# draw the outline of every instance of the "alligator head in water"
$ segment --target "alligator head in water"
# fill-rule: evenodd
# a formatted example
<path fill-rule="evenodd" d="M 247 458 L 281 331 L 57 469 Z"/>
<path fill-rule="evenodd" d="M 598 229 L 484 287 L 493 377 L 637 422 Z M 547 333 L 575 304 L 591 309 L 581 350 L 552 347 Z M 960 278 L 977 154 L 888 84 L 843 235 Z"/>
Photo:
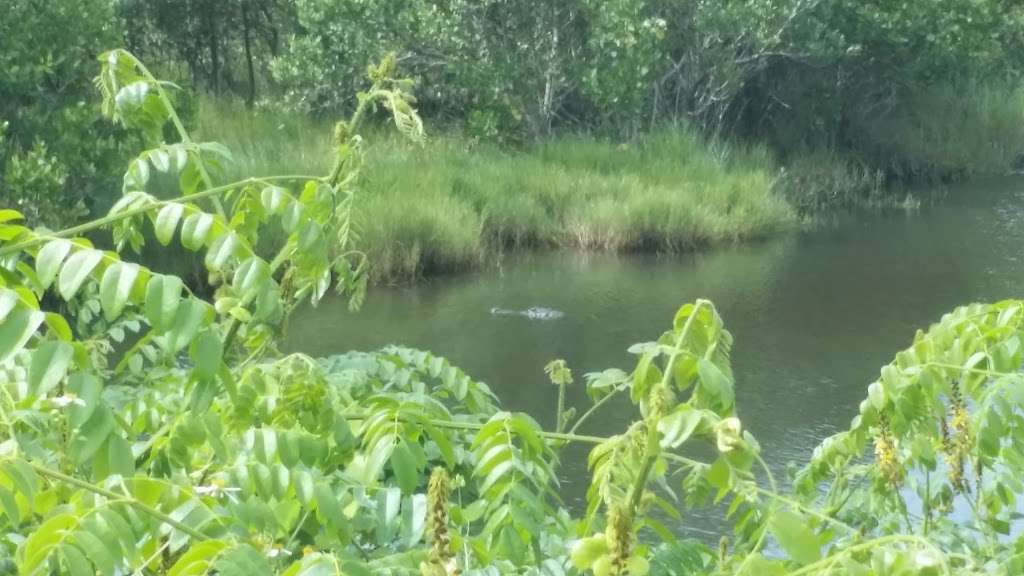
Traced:
<path fill-rule="evenodd" d="M 546 320 L 559 318 L 565 315 L 563 312 L 549 308 L 541 307 L 531 307 L 524 310 L 513 310 L 498 308 L 496 307 L 491 309 L 491 313 L 497 315 L 518 315 L 526 317 L 530 319 L 539 320 Z"/>

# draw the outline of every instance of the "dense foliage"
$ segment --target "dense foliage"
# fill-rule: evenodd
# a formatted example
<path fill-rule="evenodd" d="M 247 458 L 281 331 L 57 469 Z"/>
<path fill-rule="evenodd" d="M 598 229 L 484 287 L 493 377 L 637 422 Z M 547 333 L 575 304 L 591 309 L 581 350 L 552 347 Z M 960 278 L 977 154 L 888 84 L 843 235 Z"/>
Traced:
<path fill-rule="evenodd" d="M 881 373 L 847 431 L 823 442 L 797 477 L 792 494 L 777 484 L 735 409 L 730 335 L 711 301 L 685 304 L 658 340 L 635 345 L 636 365 L 585 376 L 593 405 L 579 417 L 559 401 L 556 430 L 545 431 L 528 415 L 503 411 L 493 393 L 439 356 L 402 348 L 317 359 L 275 350 L 290 308 L 302 300 L 319 301 L 333 284 L 359 305 L 364 267 L 351 214 L 360 189 L 361 120 L 380 105 L 407 138 L 420 139 L 423 127 L 408 101 L 408 81 L 394 78 L 393 59 L 374 66 L 351 120 L 337 124 L 335 160 L 328 176 L 265 176 L 212 187 L 208 174 L 231 156 L 218 144 L 194 142 L 182 128 L 163 86 L 131 53 L 104 53 L 100 83 L 108 116 L 153 140 L 169 125 L 179 131 L 177 144 L 154 143 L 136 157 L 124 175 L 122 197 L 107 217 L 58 232 L 24 226 L 16 210 L 0 210 L 0 427 L 0 571 L 27 574 L 289 574 L 453 574 L 604 575 L 687 574 L 1015 574 L 1024 568 L 1017 501 L 1022 490 L 1021 342 L 1024 301 L 960 307 L 923 333 Z M 214 292 L 208 299 L 192 292 L 180 279 L 127 260 L 147 239 L 201 253 Z M 573 442 L 592 444 L 587 508 L 578 518 L 558 500 L 558 451 Z M 672 525 L 691 506 L 723 504 L 734 531 L 716 550 L 674 536 Z M 620 434 L 606 438 L 578 434 L 581 425 L 619 396 L 638 408 L 638 419 Z M 100 250 L 81 234 L 110 226 L 116 250 Z M 577 385 L 564 361 L 546 367 L 553 386 Z M 175 181 L 178 192 L 161 198 L 150 192 L 161 178 Z M 709 462 L 689 457 L 697 443 L 709 444 Z"/>
<path fill-rule="evenodd" d="M 1023 12 L 1018 4 L 1004 0 L 919 2 L 851 2 L 840 0 L 701 2 L 670 0 L 638 0 L 547 2 L 489 1 L 380 1 L 296 0 L 299 30 L 288 51 L 273 63 L 289 102 L 309 111 L 345 109 L 362 63 L 387 50 L 398 50 L 404 66 L 419 80 L 425 113 L 461 119 L 478 135 L 495 136 L 518 132 L 544 134 L 554 126 L 597 128 L 629 133 L 671 119 L 688 119 L 707 129 L 767 138 L 786 152 L 799 152 L 808 147 L 854 150 L 875 166 L 912 173 L 949 173 L 971 168 L 970 164 L 940 155 L 944 129 L 960 114 L 985 125 L 991 146 L 1009 145 L 1019 155 L 1022 136 L 1001 134 L 973 105 L 980 95 L 962 90 L 986 86 L 1013 95 L 1019 83 Z M 917 141 L 893 142 L 884 129 L 911 138 Z M 1001 119 L 1020 121 L 1019 100 L 1016 113 Z"/>
<path fill-rule="evenodd" d="M 44 223 L 54 227 L 70 225 L 79 219 L 93 206 L 105 211 L 112 200 L 107 191 L 113 188 L 129 156 L 122 145 L 124 135 L 100 119 L 93 81 L 95 56 L 119 40 L 119 32 L 110 0 L 86 0 L 75 2 L 13 0 L 4 4 L 4 16 L 0 21 L 0 204 L 18 208 L 33 223 Z"/>
<path fill-rule="evenodd" d="M 164 74 L 218 94 L 230 93 L 323 115 L 352 110 L 366 64 L 392 51 L 418 84 L 423 114 L 465 126 L 472 134 L 492 139 L 510 139 L 547 134 L 558 127 L 628 134 L 684 119 L 712 132 L 744 135 L 768 141 L 788 156 L 810 149 L 838 149 L 894 174 L 955 174 L 966 171 L 1005 170 L 1021 151 L 1024 134 L 1007 126 L 1020 123 L 1020 55 L 1024 47 L 1024 10 L 1013 0 L 943 0 L 935 2 L 812 0 L 697 2 L 678 0 L 551 1 L 491 0 L 191 0 L 183 3 L 164 0 L 91 0 L 81 8 L 95 17 L 75 19 L 76 9 L 59 2 L 43 2 L 44 9 L 9 20 L 7 59 L 18 64 L 6 82 L 50 93 L 56 87 L 18 71 L 55 59 L 51 77 L 78 85 L 87 77 L 70 67 L 82 58 L 80 47 L 108 45 L 117 36 Z M 62 36 L 56 42 L 21 42 L 19 38 L 40 38 L 57 30 Z M 996 157 L 989 166 L 974 152 L 980 144 Z M 969 142 L 959 147 L 948 145 L 948 134 L 967 135 Z M 15 14 L 31 4 L 18 0 Z"/>

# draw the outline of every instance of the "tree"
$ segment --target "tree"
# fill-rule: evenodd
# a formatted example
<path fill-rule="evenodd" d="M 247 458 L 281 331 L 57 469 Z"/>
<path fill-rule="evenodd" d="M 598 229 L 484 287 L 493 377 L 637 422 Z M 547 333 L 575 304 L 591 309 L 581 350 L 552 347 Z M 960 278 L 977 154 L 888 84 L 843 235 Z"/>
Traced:
<path fill-rule="evenodd" d="M 112 200 L 108 190 L 123 162 L 120 132 L 99 121 L 91 70 L 95 66 L 95 57 L 106 47 L 120 40 L 111 0 L 84 0 L 80 2 L 13 0 L 4 5 L 4 17 L 0 22 L 0 203 L 21 208 L 31 221 L 57 226 L 73 221 L 89 208 L 105 209 Z"/>

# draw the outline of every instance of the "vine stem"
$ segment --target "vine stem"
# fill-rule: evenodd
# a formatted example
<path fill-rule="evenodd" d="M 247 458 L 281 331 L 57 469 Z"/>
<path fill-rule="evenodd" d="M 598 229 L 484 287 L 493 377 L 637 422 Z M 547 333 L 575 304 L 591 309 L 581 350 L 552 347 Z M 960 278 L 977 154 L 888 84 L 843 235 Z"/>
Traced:
<path fill-rule="evenodd" d="M 620 387 L 615 389 L 614 390 L 602 398 L 592 406 L 582 415 L 576 421 L 570 429 L 568 433 L 572 434 L 576 432 L 588 418 L 598 411 L 602 406 L 624 389 L 624 387 Z"/>
<path fill-rule="evenodd" d="M 535 433 L 544 439 L 593 444 L 601 444 L 610 438 L 598 436 L 553 432 L 540 430 Z M 484 424 L 471 422 L 463 422 L 435 419 L 426 419 L 427 423 L 440 428 L 471 431 L 478 431 L 483 428 Z M 368 412 L 357 412 L 353 411 L 341 414 L 347 419 L 356 420 L 366 420 L 373 414 Z M 685 459 L 690 463 L 701 465 L 704 463 L 693 460 Z"/>
<path fill-rule="evenodd" d="M 140 567 L 133 572 L 132 576 L 144 576 L 143 569 L 148 566 L 161 555 L 162 555 L 169 546 L 171 542 L 171 539 L 167 539 L 155 552 L 140 565 Z"/>
<path fill-rule="evenodd" d="M 77 487 L 112 500 L 122 501 L 136 509 L 164 523 L 173 527 L 199 541 L 209 540 L 207 536 L 162 512 L 132 497 L 126 497 L 125 495 L 116 493 L 91 483 L 73 477 L 41 465 L 31 462 L 27 463 L 36 473 L 54 480 Z"/>
<path fill-rule="evenodd" d="M 774 494 L 778 492 L 776 482 L 773 474 L 765 461 L 759 454 L 755 454 L 756 459 L 763 469 L 769 482 L 771 493 Z M 766 525 L 762 527 L 761 532 L 751 551 L 756 553 L 762 546 L 768 534 L 768 529 Z M 742 574 L 749 563 L 754 558 L 754 554 L 748 554 L 739 567 L 738 573 Z M 774 509 L 769 505 L 768 512 L 768 517 L 774 514 Z"/>
<path fill-rule="evenodd" d="M 45 238 L 37 237 L 0 248 L 0 257 L 19 252 L 54 238 L 67 238 L 77 236 L 103 227 L 125 219 L 156 210 L 168 204 L 190 202 L 224 193 L 242 187 L 253 184 L 285 181 L 322 180 L 322 177 L 305 175 L 282 175 L 256 178 L 252 177 L 173 199 L 160 201 L 127 210 L 49 234 Z"/>
<path fill-rule="evenodd" d="M 640 472 L 636 478 L 629 497 L 630 514 L 634 514 L 640 505 L 647 480 L 660 452 L 659 434 L 657 428 L 657 418 L 649 417 L 647 424 L 647 439 L 644 457 Z M 682 354 L 682 347 L 701 308 L 710 303 L 705 300 L 697 300 L 676 340 L 675 345 L 666 364 L 659 386 L 659 390 L 667 387 L 677 358 Z"/>
<path fill-rule="evenodd" d="M 566 384 L 564 382 L 559 384 L 558 403 L 557 407 L 556 428 L 556 432 L 563 432 L 566 423 L 564 415 L 565 393 Z"/>

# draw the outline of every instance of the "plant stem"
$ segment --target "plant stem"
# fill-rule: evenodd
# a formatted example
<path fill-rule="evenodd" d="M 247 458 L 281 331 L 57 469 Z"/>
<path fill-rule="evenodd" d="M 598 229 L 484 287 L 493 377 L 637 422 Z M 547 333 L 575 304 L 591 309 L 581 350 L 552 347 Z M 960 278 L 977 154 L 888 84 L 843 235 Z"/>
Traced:
<path fill-rule="evenodd" d="M 119 500 L 124 502 L 143 513 L 173 527 L 199 541 L 208 540 L 207 536 L 160 511 L 132 497 L 125 496 L 73 477 L 29 461 L 29 466 L 38 474 L 88 491 L 112 500 Z"/>
<path fill-rule="evenodd" d="M 563 382 L 559 384 L 559 388 L 556 423 L 556 432 L 563 433 L 566 422 L 564 414 L 565 392 L 566 384 Z"/>
<path fill-rule="evenodd" d="M 778 489 L 776 481 L 773 474 L 767 464 L 764 460 L 759 454 L 755 453 L 754 455 L 756 460 L 758 461 L 764 471 L 769 482 L 769 485 L 772 493 L 778 493 Z"/>
<path fill-rule="evenodd" d="M 177 132 L 182 143 L 187 144 L 193 144 L 189 133 L 178 115 L 169 96 L 163 87 L 163 83 L 158 80 L 141 61 L 128 51 L 121 49 L 120 54 L 127 56 L 151 85 L 155 86 L 158 94 L 167 112 L 169 117 Z M 214 188 L 214 184 L 203 162 L 200 154 L 196 151 L 195 158 L 197 166 L 206 189 Z M 226 220 L 227 216 L 222 204 L 218 198 L 214 196 L 212 200 L 218 215 Z"/>
<path fill-rule="evenodd" d="M 930 470 L 926 469 L 925 472 L 925 495 L 923 505 L 924 518 L 923 525 L 923 532 L 924 536 L 928 536 L 930 530 L 931 500 Z"/>
<path fill-rule="evenodd" d="M 569 431 L 570 434 L 575 433 L 589 417 L 593 414 L 612 398 L 624 389 L 623 387 L 613 389 L 613 391 L 602 398 L 587 410 L 574 424 Z"/>
<path fill-rule="evenodd" d="M 648 477 L 661 451 L 657 426 L 660 415 L 656 414 L 657 410 L 652 410 L 647 420 L 647 438 L 643 463 L 632 487 L 629 499 L 630 513 L 635 514 L 641 503 L 643 493 L 646 487 Z M 710 302 L 704 300 L 697 300 L 676 340 L 675 345 L 666 364 L 659 387 L 653 391 L 667 388 L 677 357 L 683 353 L 682 347 L 701 308 Z"/>
<path fill-rule="evenodd" d="M 540 430 L 536 432 L 538 436 L 551 440 L 597 444 L 602 443 L 610 439 L 606 437 L 553 432 Z M 483 428 L 484 424 L 480 423 L 433 419 L 427 419 L 426 422 L 438 428 L 472 431 L 478 431 Z M 357 412 L 353 411 L 341 414 L 347 419 L 356 420 L 365 420 L 373 414 L 367 412 Z M 703 463 L 687 459 L 687 461 L 699 465 Z M 403 416 L 399 415 L 400 421 Z"/>
<path fill-rule="evenodd" d="M 133 572 L 132 576 L 144 576 L 143 569 L 157 559 L 170 546 L 171 540 L 169 537 L 152 555 L 141 563 L 140 567 Z"/>

